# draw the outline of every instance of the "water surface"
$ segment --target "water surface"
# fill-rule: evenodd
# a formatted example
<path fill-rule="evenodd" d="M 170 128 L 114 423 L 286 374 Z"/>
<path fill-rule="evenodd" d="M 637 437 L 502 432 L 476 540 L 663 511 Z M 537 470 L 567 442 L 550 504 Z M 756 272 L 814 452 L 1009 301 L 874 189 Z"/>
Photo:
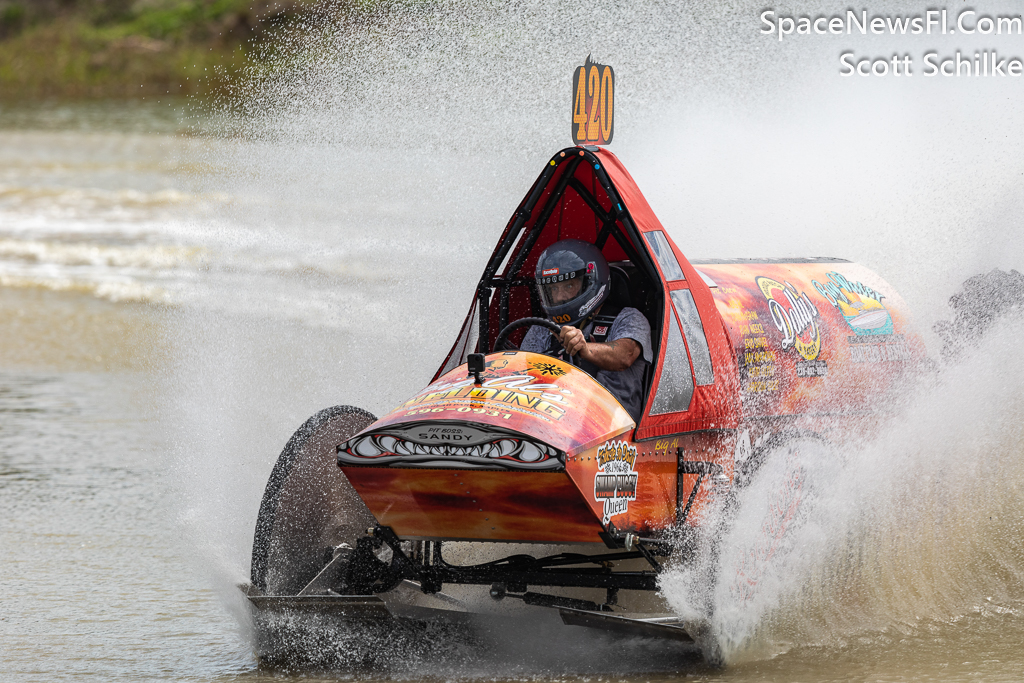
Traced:
<path fill-rule="evenodd" d="M 685 254 L 695 257 L 834 256 L 858 261 L 882 275 L 906 298 L 937 358 L 932 322 L 947 315 L 946 302 L 970 274 L 1024 266 L 1022 101 L 1007 84 L 990 82 L 841 80 L 832 67 L 839 44 L 761 42 L 756 7 L 677 8 L 653 3 L 587 9 L 535 3 L 518 12 L 444 4 L 434 13 L 402 9 L 295 42 L 290 67 L 240 93 L 238 105 L 206 120 L 181 103 L 5 106 L 0 112 L 0 595 L 0 679 L 223 680 L 318 676 L 299 672 L 260 672 L 251 654 L 247 617 L 232 585 L 247 578 L 253 526 L 266 477 L 293 429 L 326 405 L 353 404 L 381 414 L 425 384 L 450 345 L 491 246 L 549 154 L 568 144 L 568 82 L 601 30 L 601 59 L 616 66 L 622 94 L 615 150 Z M 685 675 L 700 680 L 1019 680 L 1024 663 L 1022 516 L 1020 324 L 1007 319 L 843 454 L 794 560 L 760 605 L 731 622 L 731 664 L 721 673 L 686 664 L 670 671 L 604 665 L 614 648 L 556 666 L 528 661 L 512 668 L 485 653 L 456 662 L 427 660 L 389 674 L 395 678 L 524 678 L 665 680 Z M 924 42 L 852 37 L 849 44 L 866 51 L 924 48 Z M 665 588 L 679 609 L 688 608 L 685 576 Z M 372 672 L 335 672 L 325 677 L 375 678 Z M 936 37 L 943 50 L 962 44 Z"/>

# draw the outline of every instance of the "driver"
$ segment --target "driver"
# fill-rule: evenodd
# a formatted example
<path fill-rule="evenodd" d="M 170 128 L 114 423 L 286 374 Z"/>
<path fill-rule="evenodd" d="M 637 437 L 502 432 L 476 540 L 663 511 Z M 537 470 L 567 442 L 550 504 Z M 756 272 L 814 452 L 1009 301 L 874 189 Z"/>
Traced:
<path fill-rule="evenodd" d="M 617 310 L 605 305 L 610 293 L 610 271 L 606 260 L 595 246 L 577 239 L 568 239 L 554 243 L 541 253 L 536 268 L 536 280 L 544 312 L 556 323 L 563 325 L 557 337 L 545 327 L 534 326 L 529 329 L 520 347 L 524 351 L 540 353 L 562 358 L 586 371 L 613 394 L 637 424 L 642 412 L 643 380 L 645 368 L 652 360 L 650 325 L 645 316 L 636 308 L 626 307 Z"/>

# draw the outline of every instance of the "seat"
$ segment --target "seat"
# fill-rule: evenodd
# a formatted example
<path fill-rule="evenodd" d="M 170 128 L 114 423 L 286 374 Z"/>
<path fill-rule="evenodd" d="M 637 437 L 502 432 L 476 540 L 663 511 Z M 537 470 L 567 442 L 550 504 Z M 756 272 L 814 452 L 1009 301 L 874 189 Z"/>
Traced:
<path fill-rule="evenodd" d="M 632 300 L 630 278 L 626 270 L 619 265 L 615 264 L 609 264 L 610 272 L 610 286 L 611 290 L 605 306 L 610 309 L 619 310 L 623 308 L 632 306 Z"/>
<path fill-rule="evenodd" d="M 609 300 L 616 308 L 631 306 L 641 311 L 651 324 L 653 362 L 646 366 L 643 379 L 643 406 L 646 404 L 653 380 L 655 364 L 658 356 L 658 347 L 660 339 L 660 325 L 654 323 L 660 320 L 660 315 L 651 315 L 652 311 L 661 311 L 660 301 L 655 290 L 646 283 L 643 277 L 631 277 L 636 271 L 636 267 L 629 261 L 620 261 L 609 264 L 611 272 L 612 289 Z"/>

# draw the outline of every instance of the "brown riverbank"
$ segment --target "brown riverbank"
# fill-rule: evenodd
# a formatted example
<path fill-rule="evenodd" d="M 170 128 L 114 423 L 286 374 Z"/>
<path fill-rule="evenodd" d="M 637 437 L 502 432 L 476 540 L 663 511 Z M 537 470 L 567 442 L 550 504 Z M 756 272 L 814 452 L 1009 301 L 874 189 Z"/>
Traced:
<path fill-rule="evenodd" d="M 315 0 L 137 0 L 133 2 L 126 0 L 0 0 L 0 101 L 52 98 L 111 98 L 211 94 L 225 90 L 229 82 L 273 48 L 275 35 L 315 10 Z"/>
<path fill-rule="evenodd" d="M 162 307 L 136 303 L 114 303 L 97 298 L 86 292 L 68 291 L 53 291 L 45 288 L 0 286 L 0 370 L 87 371 L 120 371 L 151 370 L 160 363 L 166 348 L 162 327 Z"/>

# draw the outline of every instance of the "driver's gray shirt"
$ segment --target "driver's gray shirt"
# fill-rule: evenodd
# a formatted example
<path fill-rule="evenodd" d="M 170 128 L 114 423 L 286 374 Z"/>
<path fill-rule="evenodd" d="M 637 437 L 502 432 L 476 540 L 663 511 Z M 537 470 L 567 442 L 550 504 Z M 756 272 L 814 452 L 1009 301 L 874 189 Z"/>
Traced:
<path fill-rule="evenodd" d="M 649 322 L 639 310 L 631 307 L 625 307 L 617 315 L 605 340 L 606 343 L 626 338 L 632 339 L 641 345 L 642 352 L 630 367 L 621 371 L 610 371 L 601 369 L 587 363 L 582 367 L 587 371 L 596 370 L 596 374 L 591 372 L 595 379 L 613 394 L 637 423 L 642 413 L 643 382 L 644 370 L 653 358 L 651 347 L 651 332 Z M 519 347 L 524 351 L 554 355 L 561 349 L 561 345 L 548 328 L 539 326 L 531 326 Z M 594 324 L 592 322 L 582 329 L 585 337 L 589 340 L 593 331 Z"/>

